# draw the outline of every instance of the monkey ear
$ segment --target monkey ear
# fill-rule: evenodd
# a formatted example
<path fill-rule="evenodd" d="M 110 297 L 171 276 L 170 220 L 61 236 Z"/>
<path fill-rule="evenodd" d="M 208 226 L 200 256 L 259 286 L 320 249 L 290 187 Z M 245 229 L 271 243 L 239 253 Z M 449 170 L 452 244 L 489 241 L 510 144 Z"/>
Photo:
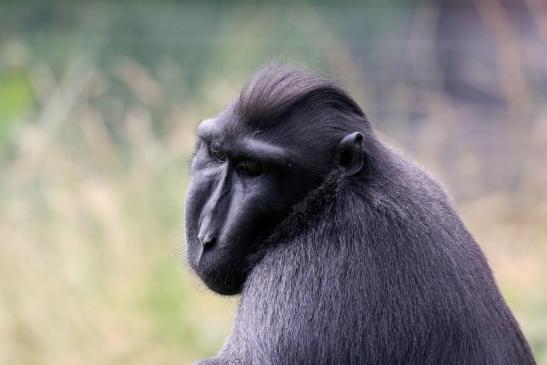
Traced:
<path fill-rule="evenodd" d="M 359 172 L 362 168 L 364 163 L 363 148 L 363 135 L 359 132 L 355 132 L 345 136 L 340 142 L 338 146 L 338 163 L 343 170 L 345 176 L 351 176 Z"/>

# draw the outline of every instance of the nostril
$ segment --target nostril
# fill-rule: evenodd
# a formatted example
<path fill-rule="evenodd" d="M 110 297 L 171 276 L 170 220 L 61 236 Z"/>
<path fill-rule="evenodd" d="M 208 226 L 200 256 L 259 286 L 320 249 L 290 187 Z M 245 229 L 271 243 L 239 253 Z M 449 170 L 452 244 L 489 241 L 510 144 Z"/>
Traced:
<path fill-rule="evenodd" d="M 216 240 L 214 236 L 210 235 L 205 235 L 203 236 L 198 238 L 203 247 L 203 248 L 207 249 L 212 247 L 213 246 L 214 246 Z"/>

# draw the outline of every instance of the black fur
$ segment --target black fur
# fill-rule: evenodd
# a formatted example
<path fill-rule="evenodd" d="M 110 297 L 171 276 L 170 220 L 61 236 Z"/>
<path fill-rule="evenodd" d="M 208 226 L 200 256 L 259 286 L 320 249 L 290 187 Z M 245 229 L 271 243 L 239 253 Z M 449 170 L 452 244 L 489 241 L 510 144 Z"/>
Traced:
<path fill-rule="evenodd" d="M 230 123 L 233 132 L 237 123 L 255 128 L 272 128 L 267 137 L 283 132 L 277 129 L 283 120 L 284 131 L 308 131 L 295 137 L 303 144 L 311 146 L 306 158 L 318 157 L 328 167 L 316 169 L 321 182 L 309 185 L 307 193 L 275 225 L 266 238 L 254 243 L 249 253 L 240 304 L 233 329 L 218 357 L 200 363 L 205 364 L 535 364 L 534 360 L 525 338 L 500 293 L 483 254 L 453 209 L 443 189 L 422 169 L 403 158 L 376 137 L 359 107 L 342 89 L 324 78 L 298 71 L 285 71 L 278 67 L 270 67 L 260 73 L 242 93 L 241 99 L 232 106 Z M 335 142 L 353 130 L 363 133 L 364 167 L 355 175 L 345 176 L 337 161 Z M 312 138 L 323 138 L 324 150 L 312 151 L 317 142 Z"/>

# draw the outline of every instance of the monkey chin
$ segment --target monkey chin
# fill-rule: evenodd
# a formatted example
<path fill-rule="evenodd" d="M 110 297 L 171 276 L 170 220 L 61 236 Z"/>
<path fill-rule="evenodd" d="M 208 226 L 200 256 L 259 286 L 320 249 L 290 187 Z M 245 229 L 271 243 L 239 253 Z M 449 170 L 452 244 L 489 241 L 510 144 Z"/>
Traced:
<path fill-rule="evenodd" d="M 198 254 L 193 257 L 188 257 L 189 263 L 192 269 L 210 290 L 222 295 L 235 295 L 240 294 L 242 290 L 247 277 L 245 268 L 246 266 L 243 260 L 234 259 L 226 250 L 213 248 L 206 250 L 200 249 Z"/>
<path fill-rule="evenodd" d="M 240 294 L 242 292 L 245 281 L 246 275 L 241 272 L 235 273 L 233 269 L 223 268 L 215 268 L 208 271 L 197 272 L 198 275 L 209 289 L 221 295 L 225 295 L 227 296 Z"/>

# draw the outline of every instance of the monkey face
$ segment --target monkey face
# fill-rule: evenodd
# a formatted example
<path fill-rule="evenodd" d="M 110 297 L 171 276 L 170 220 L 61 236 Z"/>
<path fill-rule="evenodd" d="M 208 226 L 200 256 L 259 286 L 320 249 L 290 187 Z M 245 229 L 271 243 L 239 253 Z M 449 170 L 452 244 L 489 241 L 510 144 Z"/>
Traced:
<path fill-rule="evenodd" d="M 236 294 L 240 292 L 257 251 L 274 228 L 288 213 L 291 207 L 320 182 L 320 177 L 304 165 L 293 147 L 275 141 L 274 133 L 262 134 L 222 114 L 216 118 L 203 121 L 197 131 L 199 140 L 192 163 L 192 175 L 186 202 L 186 222 L 188 257 L 189 264 L 210 289 L 221 294 Z"/>
<path fill-rule="evenodd" d="M 347 176 L 359 173 L 363 165 L 363 134 L 369 125 L 362 111 L 344 92 L 330 81 L 305 73 L 281 73 L 275 66 L 265 69 L 241 91 L 239 98 L 216 117 L 202 122 L 197 129 L 198 141 L 192 163 L 191 180 L 186 200 L 186 232 L 188 261 L 192 268 L 211 290 L 227 295 L 240 293 L 248 274 L 275 234 L 285 218 L 289 219 L 292 208 L 320 185 L 335 168 Z M 359 129 L 355 130 L 355 120 L 359 121 Z M 306 96 L 295 99 L 294 95 Z"/>

